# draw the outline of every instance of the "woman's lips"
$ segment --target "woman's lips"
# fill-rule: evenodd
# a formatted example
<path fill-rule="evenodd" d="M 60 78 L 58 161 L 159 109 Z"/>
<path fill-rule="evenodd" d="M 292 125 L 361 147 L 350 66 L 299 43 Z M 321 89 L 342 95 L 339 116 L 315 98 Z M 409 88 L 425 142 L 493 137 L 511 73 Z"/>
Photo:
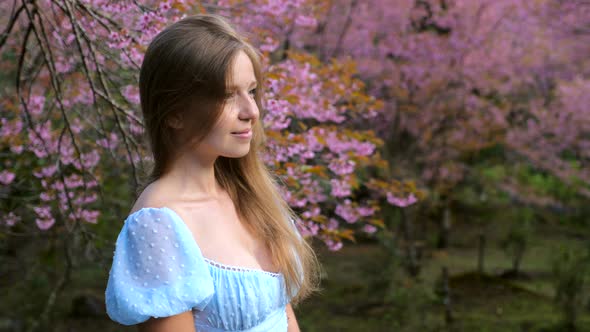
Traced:
<path fill-rule="evenodd" d="M 231 135 L 232 135 L 239 138 L 251 138 L 252 134 L 252 131 L 250 130 L 246 130 L 248 131 L 236 132 L 232 132 Z"/>

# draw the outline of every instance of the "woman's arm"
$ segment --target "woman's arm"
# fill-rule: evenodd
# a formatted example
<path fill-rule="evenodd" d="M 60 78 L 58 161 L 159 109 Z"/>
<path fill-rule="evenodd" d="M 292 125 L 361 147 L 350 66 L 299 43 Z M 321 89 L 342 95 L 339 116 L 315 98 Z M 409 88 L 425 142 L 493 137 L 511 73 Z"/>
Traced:
<path fill-rule="evenodd" d="M 288 325 L 288 332 L 300 332 L 300 330 L 296 319 L 295 314 L 290 303 L 286 305 L 286 310 Z"/>
<path fill-rule="evenodd" d="M 143 323 L 138 325 L 138 332 L 167 332 L 171 331 L 178 332 L 195 332 L 194 319 L 191 310 L 183 313 L 172 316 L 160 318 L 151 318 Z"/>

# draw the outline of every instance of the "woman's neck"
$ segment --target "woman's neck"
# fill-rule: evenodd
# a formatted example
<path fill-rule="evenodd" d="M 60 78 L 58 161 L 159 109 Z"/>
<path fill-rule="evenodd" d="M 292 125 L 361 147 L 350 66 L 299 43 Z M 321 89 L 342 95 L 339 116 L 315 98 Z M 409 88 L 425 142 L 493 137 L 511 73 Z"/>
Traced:
<path fill-rule="evenodd" d="M 175 160 L 169 170 L 161 179 L 169 188 L 173 190 L 178 197 L 182 199 L 217 199 L 224 196 L 225 191 L 221 186 L 216 179 L 214 167 L 215 160 L 209 158 L 206 162 L 204 158 L 198 158 L 198 156 L 185 154 L 183 156 Z"/>

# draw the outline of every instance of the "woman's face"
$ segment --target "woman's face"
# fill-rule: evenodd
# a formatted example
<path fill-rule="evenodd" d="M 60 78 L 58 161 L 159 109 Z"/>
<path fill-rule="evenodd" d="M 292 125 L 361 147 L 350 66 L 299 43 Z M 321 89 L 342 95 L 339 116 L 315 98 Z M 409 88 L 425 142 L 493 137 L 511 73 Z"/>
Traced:
<path fill-rule="evenodd" d="M 233 64 L 229 72 L 229 79 L 230 85 L 228 88 L 229 97 L 226 101 L 218 122 L 205 138 L 199 143 L 197 147 L 199 154 L 203 153 L 212 157 L 222 156 L 232 158 L 244 157 L 249 152 L 253 131 L 253 127 L 259 116 L 259 110 L 254 99 L 255 90 L 257 86 L 257 82 L 252 63 L 249 57 L 242 50 L 233 58 Z"/>

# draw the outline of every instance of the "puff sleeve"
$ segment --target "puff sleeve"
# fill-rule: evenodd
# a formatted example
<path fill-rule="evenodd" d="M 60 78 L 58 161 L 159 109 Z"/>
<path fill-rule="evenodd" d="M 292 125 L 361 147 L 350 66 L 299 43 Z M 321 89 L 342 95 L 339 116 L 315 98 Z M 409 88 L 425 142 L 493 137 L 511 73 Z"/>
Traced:
<path fill-rule="evenodd" d="M 128 217 L 116 241 L 116 248 L 105 294 L 107 313 L 111 319 L 124 325 L 131 325 L 141 323 L 152 317 L 167 317 L 194 309 L 203 310 L 214 293 L 213 281 L 201 252 L 188 228 L 176 213 L 166 208 L 144 208 L 135 212 Z"/>

